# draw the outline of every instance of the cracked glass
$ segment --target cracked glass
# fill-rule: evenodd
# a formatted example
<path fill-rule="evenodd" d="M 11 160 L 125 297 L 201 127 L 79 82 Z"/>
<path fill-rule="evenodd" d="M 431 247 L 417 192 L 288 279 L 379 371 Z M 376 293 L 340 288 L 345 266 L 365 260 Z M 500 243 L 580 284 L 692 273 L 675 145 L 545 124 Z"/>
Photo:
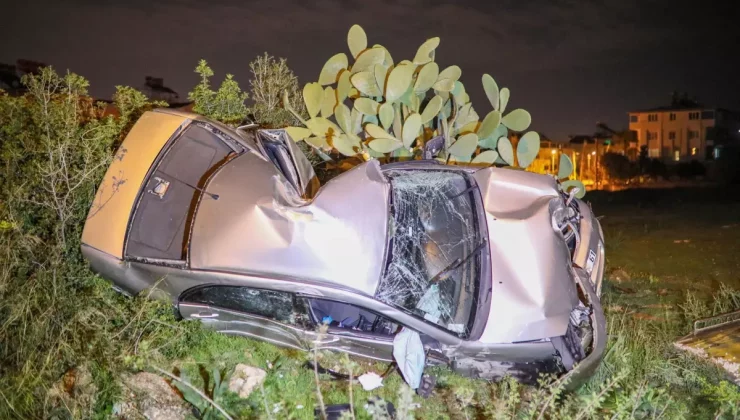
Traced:
<path fill-rule="evenodd" d="M 472 324 L 478 293 L 481 260 L 480 251 L 485 248 L 485 242 L 481 236 L 476 214 L 473 194 L 477 194 L 477 189 L 465 173 L 446 170 L 393 170 L 385 172 L 392 186 L 391 204 L 389 257 L 388 264 L 380 282 L 376 296 L 380 301 L 399 307 L 462 338 L 467 337 Z"/>
<path fill-rule="evenodd" d="M 184 295 L 182 301 L 203 304 L 215 307 L 262 316 L 292 325 L 299 325 L 307 321 L 307 314 L 302 306 L 294 304 L 293 294 L 287 292 L 232 286 L 207 286 L 191 290 Z"/>

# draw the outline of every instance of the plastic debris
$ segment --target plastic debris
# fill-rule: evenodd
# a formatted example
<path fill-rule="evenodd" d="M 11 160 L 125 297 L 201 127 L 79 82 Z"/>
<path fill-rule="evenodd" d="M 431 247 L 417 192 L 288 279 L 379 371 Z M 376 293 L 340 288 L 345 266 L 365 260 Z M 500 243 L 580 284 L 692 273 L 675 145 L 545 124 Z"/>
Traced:
<path fill-rule="evenodd" d="M 432 393 L 437 382 L 437 378 L 428 374 L 423 374 L 420 386 L 417 390 L 417 394 L 423 398 L 428 398 Z"/>
<path fill-rule="evenodd" d="M 377 388 L 383 386 L 382 380 L 383 380 L 381 376 L 374 372 L 369 372 L 361 375 L 357 378 L 360 383 L 365 391 L 369 391 Z"/>
<path fill-rule="evenodd" d="M 404 379 L 412 389 L 417 389 L 420 384 L 425 364 L 425 354 L 420 336 L 418 332 L 404 328 L 394 337 L 393 348 L 393 355 L 395 360 Z"/>

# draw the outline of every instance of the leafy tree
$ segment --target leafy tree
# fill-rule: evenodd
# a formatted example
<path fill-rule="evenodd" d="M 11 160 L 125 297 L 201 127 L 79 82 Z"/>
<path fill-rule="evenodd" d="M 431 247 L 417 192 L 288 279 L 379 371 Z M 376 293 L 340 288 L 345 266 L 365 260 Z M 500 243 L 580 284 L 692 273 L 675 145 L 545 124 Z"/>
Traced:
<path fill-rule="evenodd" d="M 676 167 L 676 174 L 681 178 L 685 179 L 689 179 L 694 178 L 700 176 L 704 176 L 706 173 L 706 169 L 704 165 L 697 160 L 693 160 L 690 162 L 683 162 L 679 163 Z"/>
<path fill-rule="evenodd" d="M 668 172 L 665 163 L 659 159 L 654 158 L 649 161 L 649 165 L 647 170 L 649 175 L 653 178 L 662 177 L 666 177 Z"/>
<path fill-rule="evenodd" d="M 648 171 L 650 163 L 650 159 L 648 155 L 648 149 L 646 145 L 641 145 L 639 151 L 638 162 L 640 174 L 646 174 Z"/>
<path fill-rule="evenodd" d="M 279 128 L 298 124 L 299 120 L 290 112 L 283 107 L 283 92 L 287 91 L 290 102 L 298 106 L 297 111 L 304 119 L 308 115 L 305 108 L 301 91 L 297 78 L 289 67 L 285 58 L 277 59 L 265 52 L 250 63 L 250 70 L 253 78 L 249 81 L 251 94 L 254 104 L 249 110 L 259 124 L 266 127 Z"/>
<path fill-rule="evenodd" d="M 636 175 L 637 169 L 634 165 L 626 156 L 616 153 L 606 153 L 602 158 L 602 164 L 609 179 L 621 181 L 625 181 L 630 179 Z"/>
<path fill-rule="evenodd" d="M 194 102 L 194 111 L 202 115 L 218 120 L 227 124 L 234 125 L 238 124 L 243 120 L 247 113 L 247 109 L 244 102 L 248 98 L 248 94 L 242 91 L 237 81 L 233 79 L 233 74 L 228 74 L 216 92 L 211 89 L 210 80 L 214 73 L 205 60 L 201 60 L 195 70 L 200 76 L 201 80 L 188 95 L 188 98 Z"/>

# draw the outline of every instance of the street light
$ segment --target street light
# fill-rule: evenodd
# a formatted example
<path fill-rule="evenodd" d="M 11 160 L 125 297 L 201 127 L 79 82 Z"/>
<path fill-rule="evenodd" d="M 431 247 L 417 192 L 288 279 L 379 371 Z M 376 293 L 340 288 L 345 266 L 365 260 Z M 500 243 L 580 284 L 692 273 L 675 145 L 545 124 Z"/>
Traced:
<path fill-rule="evenodd" d="M 550 168 L 552 173 L 555 173 L 554 164 L 555 156 L 557 152 L 555 148 L 551 149 L 551 163 Z"/>

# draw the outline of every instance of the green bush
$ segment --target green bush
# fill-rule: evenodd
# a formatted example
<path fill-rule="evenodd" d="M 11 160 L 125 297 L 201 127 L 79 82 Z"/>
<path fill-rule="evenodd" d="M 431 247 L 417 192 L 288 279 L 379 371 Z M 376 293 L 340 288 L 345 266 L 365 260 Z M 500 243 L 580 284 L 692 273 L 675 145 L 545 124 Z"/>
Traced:
<path fill-rule="evenodd" d="M 194 71 L 200 75 L 200 81 L 188 95 L 189 99 L 194 102 L 194 111 L 200 114 L 220 121 L 232 125 L 236 125 L 242 122 L 246 116 L 247 112 L 245 101 L 248 97 L 247 93 L 242 91 L 237 81 L 233 79 L 233 74 L 227 74 L 224 80 L 217 91 L 212 90 L 210 84 L 210 79 L 214 73 L 205 60 L 201 60 Z"/>
<path fill-rule="evenodd" d="M 615 181 L 627 181 L 637 176 L 638 170 L 637 166 L 625 156 L 617 153 L 613 153 L 605 153 L 602 159 L 603 166 L 609 179 Z"/>
<path fill-rule="evenodd" d="M 121 368 L 132 361 L 144 343 L 149 343 L 150 353 L 181 350 L 178 340 L 163 348 L 159 347 L 186 333 L 162 325 L 172 321 L 173 316 L 168 305 L 144 299 L 126 299 L 114 293 L 108 284 L 90 271 L 80 252 L 81 230 L 98 184 L 112 158 L 114 145 L 120 141 L 129 125 L 141 112 L 154 106 L 140 93 L 130 88 L 118 87 L 114 102 L 121 112 L 120 118 L 103 117 L 103 104 L 94 104 L 87 94 L 88 81 L 75 74 L 58 75 L 49 67 L 38 74 L 23 78 L 29 93 L 18 97 L 0 93 L 0 344 L 0 418 L 42 418 L 55 411 L 54 399 L 47 396 L 48 390 L 69 368 L 88 365 L 101 395 L 78 406 L 73 404 L 64 409 L 71 417 L 90 417 L 96 408 L 108 405 L 117 392 L 111 380 Z"/>

